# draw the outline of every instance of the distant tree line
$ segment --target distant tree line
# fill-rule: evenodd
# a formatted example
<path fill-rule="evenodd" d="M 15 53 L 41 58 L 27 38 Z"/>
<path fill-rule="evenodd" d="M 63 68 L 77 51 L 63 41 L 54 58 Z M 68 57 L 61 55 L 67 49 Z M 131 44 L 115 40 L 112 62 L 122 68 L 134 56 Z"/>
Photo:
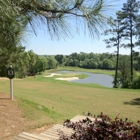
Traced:
<path fill-rule="evenodd" d="M 115 68 L 115 56 L 116 58 L 115 54 L 103 53 L 101 54 L 89 53 L 80 52 L 79 54 L 77 53 L 73 53 L 69 55 L 55 55 L 55 58 L 60 66 L 70 66 L 83 68 L 92 69 L 101 69 L 114 70 Z"/>
<path fill-rule="evenodd" d="M 68 66 L 84 68 L 91 69 L 96 69 L 111 70 L 115 70 L 116 64 L 116 54 L 106 53 L 101 53 L 103 54 L 97 53 L 88 53 L 80 52 L 79 54 L 77 53 L 73 53 L 69 55 L 65 55 L 59 54 L 54 56 L 54 57 L 57 61 L 57 65 L 62 66 Z M 119 63 L 119 70 L 120 70 L 122 66 L 121 65 L 125 66 L 126 65 L 130 65 L 130 56 L 128 55 L 124 55 L 120 54 Z M 138 52 L 134 52 L 134 68 L 137 72 L 138 71 L 140 70 L 140 53 Z M 126 67 L 129 69 L 131 68 Z"/>
<path fill-rule="evenodd" d="M 106 53 L 99 54 L 91 52 L 92 53 L 83 53 L 85 52 L 76 53 L 76 52 L 69 55 L 64 55 L 60 54 L 54 55 L 38 55 L 31 50 L 26 52 L 25 49 L 26 48 L 21 46 L 16 48 L 17 50 L 12 53 L 11 54 L 8 60 L 3 58 L 5 58 L 5 55 L 1 56 L 0 71 L 0 76 L 6 76 L 6 70 L 10 63 L 11 64 L 12 64 L 16 72 L 16 77 L 24 77 L 30 75 L 32 75 L 43 72 L 46 70 L 53 69 L 57 68 L 57 66 L 64 66 L 77 67 L 89 69 L 98 69 L 111 70 L 115 70 L 116 58 L 116 54 Z M 134 68 L 137 72 L 140 68 L 140 57 L 137 52 L 136 54 L 135 52 L 134 63 Z M 120 55 L 120 60 L 119 64 L 120 66 L 122 62 L 125 61 L 123 65 L 129 65 L 130 61 L 129 59 L 129 55 Z"/>

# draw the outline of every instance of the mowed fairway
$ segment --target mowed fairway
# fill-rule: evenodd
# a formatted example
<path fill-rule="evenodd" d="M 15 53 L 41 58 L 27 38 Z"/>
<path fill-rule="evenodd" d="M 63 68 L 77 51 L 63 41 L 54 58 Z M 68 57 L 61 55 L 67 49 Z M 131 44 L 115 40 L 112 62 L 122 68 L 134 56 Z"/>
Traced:
<path fill-rule="evenodd" d="M 119 113 L 119 117 L 131 119 L 131 120 L 136 122 L 140 117 L 140 90 L 113 89 L 107 88 L 101 88 L 80 84 L 74 84 L 62 81 L 56 81 L 51 78 L 46 78 L 41 75 L 35 78 L 31 77 L 26 78 L 22 80 L 14 80 L 14 97 L 18 99 L 20 106 L 24 109 L 26 118 L 30 114 L 32 115 L 31 120 L 37 121 L 41 120 L 42 125 L 52 123 L 62 123 L 64 120 L 69 119 L 79 114 L 83 114 L 83 112 L 87 113 L 89 110 L 93 114 L 97 115 L 101 112 L 109 115 L 113 120 Z M 0 80 L 0 91 L 9 94 L 9 80 Z M 25 103 L 28 104 L 27 109 Z M 23 106 L 25 105 L 25 109 Z M 37 114 L 34 113 L 37 112 Z"/>

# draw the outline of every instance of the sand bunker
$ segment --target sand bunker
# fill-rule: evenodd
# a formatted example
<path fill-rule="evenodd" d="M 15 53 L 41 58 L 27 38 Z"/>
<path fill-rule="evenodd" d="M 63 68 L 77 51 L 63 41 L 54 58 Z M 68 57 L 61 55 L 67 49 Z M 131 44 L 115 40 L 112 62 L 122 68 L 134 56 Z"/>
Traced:
<path fill-rule="evenodd" d="M 67 77 L 65 78 L 61 77 L 59 78 L 54 78 L 57 80 L 63 80 L 67 81 L 74 80 L 78 80 L 80 78 L 76 77 Z M 55 75 L 63 75 L 61 74 L 56 73 L 52 73 L 49 75 L 43 77 L 53 77 Z"/>
<path fill-rule="evenodd" d="M 54 78 L 57 80 L 65 80 L 66 81 L 77 80 L 80 78 L 76 77 L 70 77 L 64 78 L 60 77 L 62 78 Z"/>
<path fill-rule="evenodd" d="M 61 75 L 63 74 L 52 73 L 49 75 L 43 77 L 53 77 L 55 75 Z"/>

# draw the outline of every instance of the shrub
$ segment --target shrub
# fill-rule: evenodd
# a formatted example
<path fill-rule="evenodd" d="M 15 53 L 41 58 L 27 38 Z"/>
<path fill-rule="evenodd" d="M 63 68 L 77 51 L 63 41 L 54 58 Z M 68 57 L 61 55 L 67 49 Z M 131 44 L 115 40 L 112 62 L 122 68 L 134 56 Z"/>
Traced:
<path fill-rule="evenodd" d="M 132 82 L 131 88 L 132 87 L 134 89 L 140 89 L 140 76 L 136 77 Z"/>
<path fill-rule="evenodd" d="M 103 113 L 99 114 L 101 115 L 95 116 L 94 115 L 95 120 L 94 122 L 89 119 L 88 117 L 85 119 L 81 121 L 74 123 L 69 120 L 66 120 L 64 123 L 65 126 L 69 128 L 71 128 L 75 131 L 71 136 L 67 136 L 62 132 L 61 131 L 60 136 L 59 140 L 140 140 L 140 121 L 136 122 L 139 124 L 135 124 L 132 122 L 128 121 L 127 117 L 124 121 L 121 118 L 120 120 L 117 116 L 114 120 L 111 120 L 107 115 L 103 115 Z"/>

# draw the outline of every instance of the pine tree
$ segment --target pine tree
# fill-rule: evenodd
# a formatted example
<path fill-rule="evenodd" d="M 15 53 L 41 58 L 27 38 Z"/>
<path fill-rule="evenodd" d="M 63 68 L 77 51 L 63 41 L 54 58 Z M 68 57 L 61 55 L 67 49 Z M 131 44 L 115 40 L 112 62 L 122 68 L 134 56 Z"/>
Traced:
<path fill-rule="evenodd" d="M 106 47 L 108 48 L 115 47 L 116 47 L 116 66 L 115 71 L 114 84 L 114 88 L 115 88 L 119 87 L 117 85 L 118 81 L 117 83 L 118 79 L 117 81 L 118 77 L 118 69 L 119 55 L 119 51 L 120 47 L 124 46 L 124 44 L 120 44 L 122 36 L 123 36 L 123 28 L 120 28 L 121 23 L 119 19 L 112 19 L 111 17 L 110 22 L 111 28 L 112 29 L 106 30 L 104 34 L 107 35 L 112 35 L 112 37 L 108 39 L 106 39 L 104 40 L 107 45 Z"/>
<path fill-rule="evenodd" d="M 42 27 L 47 28 L 47 32 L 49 36 L 53 39 L 56 37 L 57 39 L 64 38 L 71 36 L 73 30 L 76 31 L 82 28 L 78 28 L 80 27 L 85 27 L 85 29 L 89 29 L 89 34 L 93 37 L 97 37 L 100 35 L 100 31 L 101 31 L 106 28 L 108 17 L 108 13 L 104 11 L 108 11 L 111 9 L 110 3 L 107 3 L 107 0 L 98 0 L 96 1 L 90 0 L 44 0 L 1 0 L 0 3 L 0 14 L 1 12 L 0 20 L 1 27 L 10 27 L 10 25 L 7 26 L 6 23 L 10 23 L 12 20 L 13 25 L 19 28 L 22 27 L 21 24 L 23 21 L 27 26 L 28 22 L 31 26 L 35 34 L 36 34 L 36 28 L 40 25 L 46 25 Z M 4 33 L 5 28 L 1 28 L 0 31 L 2 33 Z M 14 36 L 14 32 L 12 35 Z M 110 5 L 110 9 L 109 8 Z"/>
<path fill-rule="evenodd" d="M 131 82 L 133 79 L 133 48 L 135 47 L 135 43 L 133 37 L 135 37 L 137 34 L 137 20 L 139 9 L 139 2 L 138 2 L 135 0 L 127 0 L 127 3 L 124 3 L 123 6 L 122 10 L 117 12 L 118 19 L 120 19 L 123 24 L 122 23 L 122 27 L 124 27 L 124 36 L 125 40 L 129 40 L 131 42 L 127 44 L 126 43 L 125 47 L 129 47 L 130 49 L 130 55 L 131 67 L 130 65 L 131 69 Z"/>

